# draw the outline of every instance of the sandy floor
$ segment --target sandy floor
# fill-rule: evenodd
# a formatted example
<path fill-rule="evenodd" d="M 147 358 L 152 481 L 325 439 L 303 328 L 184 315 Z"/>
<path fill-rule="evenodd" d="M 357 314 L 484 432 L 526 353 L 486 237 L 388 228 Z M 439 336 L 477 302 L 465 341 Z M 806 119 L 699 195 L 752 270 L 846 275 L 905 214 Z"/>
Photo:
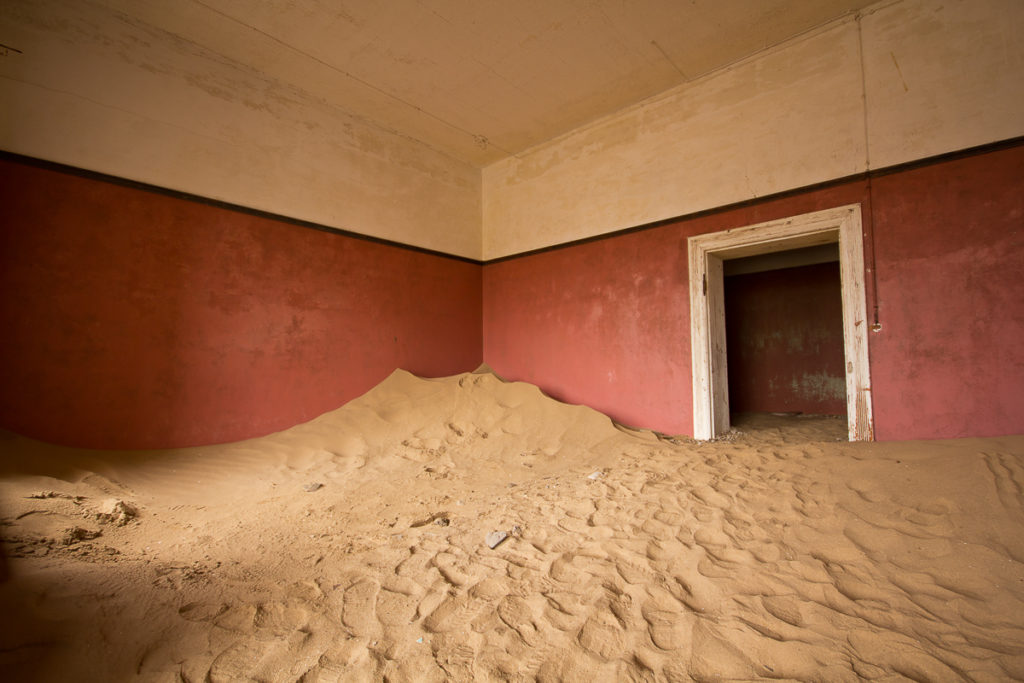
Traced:
<path fill-rule="evenodd" d="M 556 404 L 533 387 L 478 373 L 427 381 L 399 371 L 363 398 L 289 431 L 236 444 L 154 453 L 110 453 L 56 448 L 9 435 L 0 438 L 0 528 L 7 556 L 0 591 L 0 678 L 15 681 L 157 681 L 568 680 L 844 680 L 991 681 L 1024 677 L 1024 438 L 849 445 L 839 419 L 753 416 L 728 439 L 704 445 L 619 429 L 593 410 Z M 491 531 L 509 535 L 493 549 Z"/>

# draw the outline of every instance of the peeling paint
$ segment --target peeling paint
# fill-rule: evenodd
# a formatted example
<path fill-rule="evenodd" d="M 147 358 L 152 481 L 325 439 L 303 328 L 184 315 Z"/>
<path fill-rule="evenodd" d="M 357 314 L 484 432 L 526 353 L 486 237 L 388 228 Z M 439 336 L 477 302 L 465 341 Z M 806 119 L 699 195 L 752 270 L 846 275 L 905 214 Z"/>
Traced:
<path fill-rule="evenodd" d="M 790 387 L 792 391 L 806 401 L 823 403 L 838 402 L 845 406 L 846 387 L 844 378 L 835 376 L 825 373 L 804 373 L 799 378 L 791 380 Z"/>

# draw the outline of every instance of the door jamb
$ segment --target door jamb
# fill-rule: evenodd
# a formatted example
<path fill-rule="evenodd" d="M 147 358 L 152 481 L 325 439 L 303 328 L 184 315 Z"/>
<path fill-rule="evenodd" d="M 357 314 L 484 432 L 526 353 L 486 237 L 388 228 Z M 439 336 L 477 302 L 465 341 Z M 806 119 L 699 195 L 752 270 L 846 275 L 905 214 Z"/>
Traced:
<path fill-rule="evenodd" d="M 723 266 L 725 260 L 835 242 L 839 243 L 848 428 L 850 441 L 870 441 L 874 438 L 868 344 L 861 213 L 859 203 L 689 238 L 691 349 L 693 377 L 693 438 L 707 441 L 729 430 L 728 378 L 726 357 Z"/>

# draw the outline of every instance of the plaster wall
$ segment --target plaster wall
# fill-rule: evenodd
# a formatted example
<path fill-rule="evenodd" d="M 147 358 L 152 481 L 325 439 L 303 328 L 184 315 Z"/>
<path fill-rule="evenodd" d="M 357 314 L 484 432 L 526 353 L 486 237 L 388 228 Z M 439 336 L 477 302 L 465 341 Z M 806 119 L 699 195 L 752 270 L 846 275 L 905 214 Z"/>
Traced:
<path fill-rule="evenodd" d="M 337 406 L 373 386 L 396 366 L 429 376 L 470 370 L 483 358 L 505 377 L 535 382 L 556 398 L 599 408 L 625 424 L 691 434 L 687 237 L 860 201 L 863 208 L 867 265 L 878 277 L 868 279 L 868 311 L 878 308 L 881 330 L 870 337 L 876 436 L 881 439 L 934 438 L 1019 433 L 1024 427 L 1024 356 L 1018 341 L 1024 333 L 1018 274 L 1024 271 L 1024 146 L 1019 146 L 800 193 L 480 267 L 475 264 L 333 234 L 111 183 L 9 161 L 0 162 L 0 327 L 0 425 L 50 441 L 105 447 L 163 447 L 239 439 L 290 426 Z"/>
<path fill-rule="evenodd" d="M 672 222 L 660 226 L 488 264 L 483 268 L 484 358 L 501 376 L 533 382 L 558 399 L 593 406 L 623 423 L 670 433 L 693 434 L 687 237 L 719 231 L 853 203 L 861 203 L 865 238 L 867 308 L 873 324 L 876 307 L 881 328 L 869 336 L 875 437 L 881 440 L 1003 435 L 1024 432 L 1024 315 L 1019 276 L 1024 270 L 1024 145 L 838 184 Z"/>
<path fill-rule="evenodd" d="M 366 392 L 398 367 L 429 377 L 470 371 L 481 362 L 481 272 L 478 264 L 308 228 L 97 179 L 0 159 L 0 402 L 0 426 L 50 442 L 98 448 L 160 448 L 232 441 L 272 432 L 310 419 Z"/>
<path fill-rule="evenodd" d="M 533 382 L 555 398 L 596 408 L 624 424 L 674 434 L 692 434 L 692 383 L 690 339 L 688 237 L 858 202 L 867 202 L 867 182 L 860 181 L 668 223 L 660 226 L 488 264 L 483 273 L 483 336 L 485 361 L 504 378 Z"/>
<path fill-rule="evenodd" d="M 144 23 L 100 2 L 70 3 L 59 0 L 6 0 L 0 4 L 0 30 L 5 44 L 16 45 L 23 54 L 11 53 L 0 59 L 0 149 L 416 246 L 473 258 L 480 258 L 480 171 L 417 141 L 348 114 L 339 103 L 324 100 L 233 60 L 230 45 L 217 54 L 163 27 Z"/>
<path fill-rule="evenodd" d="M 875 169 L 1024 135 L 1024 40 L 1024 3 L 1014 0 L 957 0 L 939 3 L 932 0 L 903 0 L 865 13 L 862 20 L 865 96 L 868 105 L 865 131 L 869 146 L 869 166 Z"/>
<path fill-rule="evenodd" d="M 847 409 L 839 264 L 834 262 L 724 277 L 729 398 L 731 412 L 760 412 L 795 411 L 811 414 L 845 415 Z"/>
<path fill-rule="evenodd" d="M 1020 283 L 1024 267 L 1024 145 L 1011 149 L 876 178 L 872 184 L 875 225 L 875 244 L 881 331 L 871 337 L 871 364 L 877 437 L 882 439 L 947 438 L 1024 433 L 1024 299 Z"/>
<path fill-rule="evenodd" d="M 1016 0 L 953 0 L 940 5 L 926 0 L 884 2 L 738 64 L 668 92 L 483 169 L 483 257 L 498 258 L 776 193 L 899 163 L 1024 134 L 1024 40 L 1024 5 Z"/>

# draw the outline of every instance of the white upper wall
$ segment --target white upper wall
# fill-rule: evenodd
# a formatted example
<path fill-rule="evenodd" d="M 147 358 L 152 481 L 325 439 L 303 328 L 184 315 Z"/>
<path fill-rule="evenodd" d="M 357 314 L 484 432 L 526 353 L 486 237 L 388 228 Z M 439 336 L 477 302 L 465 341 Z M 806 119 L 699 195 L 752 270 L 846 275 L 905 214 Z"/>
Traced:
<path fill-rule="evenodd" d="M 1024 0 L 957 0 L 952 2 L 931 0 L 906 0 L 864 16 L 863 25 L 870 161 L 873 168 L 879 168 L 1024 135 Z"/>
<path fill-rule="evenodd" d="M 7 0 L 0 2 L 0 42 L 23 51 L 0 56 L 0 149 L 109 174 L 459 256 L 492 259 L 580 239 L 1024 134 L 1024 0 L 887 0 L 739 62 L 479 170 L 407 135 L 346 112 L 346 104 L 267 75 L 281 53 L 265 41 L 246 48 L 260 54 L 262 68 L 247 67 L 227 45 L 215 52 L 201 45 L 217 43 L 201 30 L 211 18 L 204 5 L 182 3 L 181 13 L 122 12 L 125 1 Z M 194 43 L 184 26 L 207 37 Z M 181 25 L 165 26 L 168 15 Z"/>
<path fill-rule="evenodd" d="M 158 28 L 97 4 L 54 0 L 4 0 L 0 5 L 0 42 L 23 51 L 0 58 L 0 149 L 417 246 L 473 258 L 480 258 L 480 171 L 412 139 L 351 116 L 342 109 Z"/>
<path fill-rule="evenodd" d="M 1024 2 L 1017 0 L 906 0 L 888 1 L 695 82 L 680 87 L 483 169 L 483 258 L 497 258 L 720 206 L 945 152 L 1024 135 Z"/>

